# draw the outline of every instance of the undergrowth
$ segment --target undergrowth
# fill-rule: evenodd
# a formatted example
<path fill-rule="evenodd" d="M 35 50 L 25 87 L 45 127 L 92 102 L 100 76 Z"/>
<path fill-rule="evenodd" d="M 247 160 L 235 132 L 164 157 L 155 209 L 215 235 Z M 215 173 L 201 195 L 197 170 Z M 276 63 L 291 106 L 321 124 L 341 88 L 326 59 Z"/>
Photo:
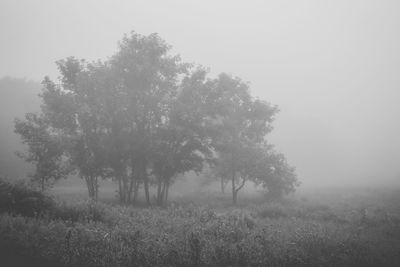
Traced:
<path fill-rule="evenodd" d="M 89 202 L 81 202 L 73 204 L 60 203 L 47 197 L 33 194 L 35 204 L 43 200 L 46 205 L 32 206 L 22 197 L 12 197 L 13 193 L 6 196 L 15 200 L 8 207 L 3 203 L 0 218 L 0 255 L 3 263 L 21 263 L 16 266 L 400 266 L 400 225 L 396 216 L 373 216 L 367 217 L 321 205 L 314 205 L 295 202 L 254 204 L 244 208 L 227 207 L 224 209 L 192 204 L 184 205 L 176 203 L 164 208 L 150 208 L 146 209 Z M 34 207 L 36 212 L 27 212 L 28 207 Z M 1 192 L 17 190 L 10 188 Z"/>

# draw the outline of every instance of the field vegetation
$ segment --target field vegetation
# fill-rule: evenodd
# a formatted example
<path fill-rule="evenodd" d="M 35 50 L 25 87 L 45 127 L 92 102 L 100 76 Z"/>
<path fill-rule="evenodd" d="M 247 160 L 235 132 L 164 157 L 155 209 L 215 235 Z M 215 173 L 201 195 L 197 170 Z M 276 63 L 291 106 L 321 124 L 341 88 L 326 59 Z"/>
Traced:
<path fill-rule="evenodd" d="M 230 198 L 219 193 L 211 193 L 201 196 L 185 196 L 172 199 L 168 206 L 147 208 L 117 205 L 110 203 L 72 200 L 67 194 L 63 201 L 59 200 L 27 188 L 22 184 L 12 184 L 3 181 L 1 185 L 0 246 L 2 262 L 14 266 L 397 266 L 400 262 L 400 222 L 399 191 L 389 189 L 379 192 L 364 190 L 338 191 L 335 199 L 303 193 L 280 201 L 267 201 L 263 195 L 243 196 L 239 205 L 233 207 Z M 359 203 L 369 203 L 364 206 Z"/>

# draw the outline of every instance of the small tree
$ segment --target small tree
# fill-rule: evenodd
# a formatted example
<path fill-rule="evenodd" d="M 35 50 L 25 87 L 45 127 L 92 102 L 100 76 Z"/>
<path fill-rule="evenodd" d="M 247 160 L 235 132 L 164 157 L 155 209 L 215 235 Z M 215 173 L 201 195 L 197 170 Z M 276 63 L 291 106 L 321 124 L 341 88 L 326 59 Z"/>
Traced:
<path fill-rule="evenodd" d="M 35 184 L 39 185 L 40 189 L 43 191 L 50 186 L 56 181 L 61 178 L 65 178 L 69 172 L 63 153 L 62 145 L 58 136 L 53 133 L 53 129 L 48 124 L 44 118 L 32 113 L 27 113 L 24 120 L 16 119 L 15 122 L 15 132 L 20 135 L 24 144 L 28 145 L 28 152 L 18 152 L 17 154 L 26 161 L 35 165 L 35 172 L 31 175 L 31 181 Z"/>
<path fill-rule="evenodd" d="M 295 173 L 295 168 L 289 165 L 284 155 L 280 153 L 278 153 L 271 149 L 264 149 L 263 153 L 260 157 L 260 163 L 256 169 L 257 173 L 254 181 L 257 185 L 261 185 L 265 189 L 267 196 L 268 196 L 274 199 L 278 199 L 285 195 L 295 191 L 296 187 L 300 185 L 300 184 Z"/>
<path fill-rule="evenodd" d="M 253 98 L 250 94 L 248 85 L 238 78 L 232 77 L 226 74 L 221 74 L 215 82 L 213 88 L 217 115 L 214 122 L 215 128 L 217 133 L 213 139 L 213 145 L 218 156 L 219 160 L 221 177 L 229 177 L 232 187 L 232 198 L 233 204 L 237 204 L 237 197 L 238 193 L 244 186 L 247 180 L 254 177 L 251 172 L 254 160 L 257 156 L 258 150 L 258 146 L 264 142 L 265 137 L 272 129 L 271 123 L 276 112 L 277 108 L 263 101 Z"/>

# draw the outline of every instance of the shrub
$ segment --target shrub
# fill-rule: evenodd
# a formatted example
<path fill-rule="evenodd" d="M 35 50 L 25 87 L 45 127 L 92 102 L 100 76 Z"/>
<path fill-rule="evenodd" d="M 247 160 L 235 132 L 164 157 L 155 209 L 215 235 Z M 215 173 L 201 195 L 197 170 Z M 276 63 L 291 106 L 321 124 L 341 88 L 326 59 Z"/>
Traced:
<path fill-rule="evenodd" d="M 14 183 L 7 181 L 4 179 L 0 179 L 0 213 L 8 212 L 9 213 L 18 214 L 31 217 L 41 213 L 47 210 L 51 210 L 54 205 L 54 201 L 48 196 L 36 190 L 29 188 L 24 181 L 19 181 Z"/>

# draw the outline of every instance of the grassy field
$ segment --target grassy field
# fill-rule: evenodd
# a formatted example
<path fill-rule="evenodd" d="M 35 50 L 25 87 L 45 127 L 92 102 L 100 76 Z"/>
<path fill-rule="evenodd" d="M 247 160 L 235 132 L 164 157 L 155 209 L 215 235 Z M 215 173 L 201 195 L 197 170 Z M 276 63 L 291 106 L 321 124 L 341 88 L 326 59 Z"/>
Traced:
<path fill-rule="evenodd" d="M 400 191 L 396 189 L 342 189 L 338 188 L 305 190 L 280 202 L 266 201 L 262 195 L 246 193 L 242 196 L 237 207 L 231 206 L 229 194 L 223 195 L 213 191 L 174 197 L 167 208 L 156 207 L 146 208 L 118 206 L 112 201 L 113 189 L 109 188 L 103 202 L 92 203 L 85 200 L 85 192 L 61 187 L 52 192 L 58 194 L 57 200 L 44 199 L 44 204 L 31 206 L 38 211 L 32 214 L 22 208 L 26 203 L 22 200 L 10 208 L 5 207 L 0 217 L 0 246 L 2 266 L 400 266 Z"/>

